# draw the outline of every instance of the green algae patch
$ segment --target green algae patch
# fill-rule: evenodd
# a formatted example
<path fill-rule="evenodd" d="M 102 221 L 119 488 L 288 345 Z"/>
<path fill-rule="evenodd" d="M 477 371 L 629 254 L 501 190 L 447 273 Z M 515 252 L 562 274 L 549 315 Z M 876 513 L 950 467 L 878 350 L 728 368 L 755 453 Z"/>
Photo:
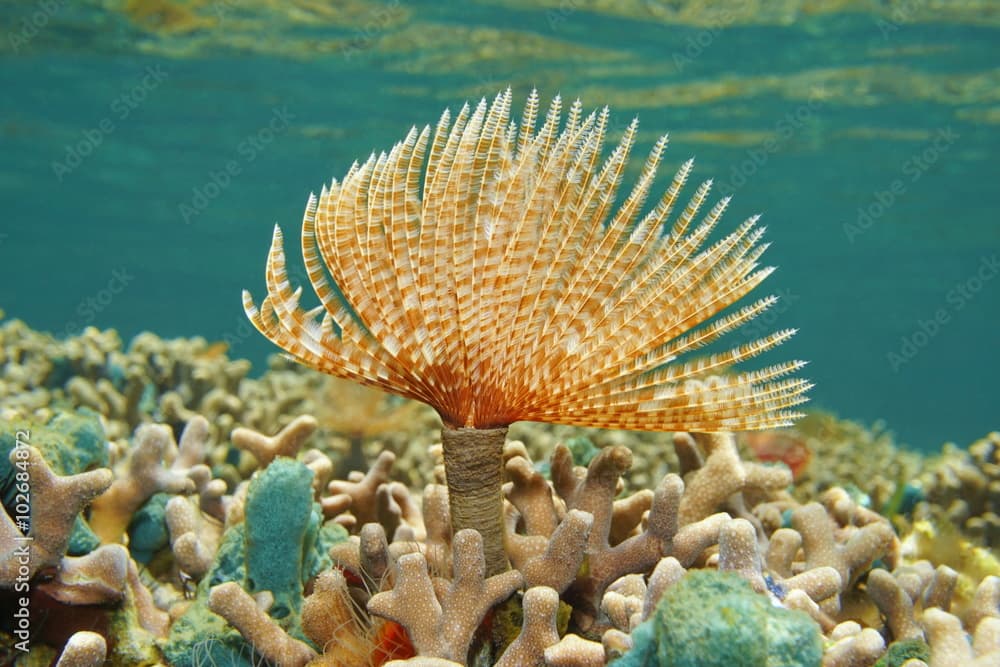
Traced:
<path fill-rule="evenodd" d="M 910 659 L 917 659 L 926 662 L 930 661 L 930 649 L 927 643 L 919 639 L 911 639 L 893 642 L 889 647 L 886 653 L 875 663 L 875 667 L 900 667 Z"/>
<path fill-rule="evenodd" d="M 279 457 L 251 481 L 246 503 L 246 555 L 247 575 L 245 589 L 252 594 L 261 591 L 270 591 L 275 599 L 268 613 L 280 622 L 290 616 L 298 616 L 301 604 L 304 580 L 303 565 L 315 542 L 316 523 L 312 514 L 313 495 L 312 486 L 313 473 L 304 465 L 291 459 Z M 294 625 L 298 619 L 290 619 Z"/>
<path fill-rule="evenodd" d="M 628 653 L 612 664 L 616 667 L 641 667 L 654 664 L 660 667 L 819 667 L 822 659 L 822 643 L 818 626 L 804 613 L 773 606 L 766 596 L 755 593 L 747 582 L 734 574 L 711 571 L 693 571 L 665 592 L 653 616 L 632 633 L 634 645 Z"/>
<path fill-rule="evenodd" d="M 92 531 L 87 522 L 82 516 L 78 515 L 75 520 L 71 532 L 70 539 L 67 545 L 67 555 L 74 556 L 81 556 L 87 554 L 96 549 L 101 545 L 100 538 Z"/>
<path fill-rule="evenodd" d="M 75 413 L 60 413 L 44 424 L 33 420 L 15 421 L 10 429 L 4 429 L 0 436 L 0 495 L 5 506 L 12 504 L 14 493 L 13 478 L 14 470 L 9 460 L 10 453 L 19 443 L 37 448 L 49 466 L 57 475 L 66 476 L 108 466 L 108 457 L 105 434 L 97 416 L 86 409 Z"/>
<path fill-rule="evenodd" d="M 601 451 L 590 439 L 585 436 L 575 436 L 566 439 L 565 444 L 570 451 L 573 459 L 574 465 L 579 466 L 587 467 L 590 463 L 597 455 Z"/>
<path fill-rule="evenodd" d="M 235 667 L 254 667 L 261 664 L 261 660 L 249 643 L 221 617 L 215 614 L 207 607 L 207 596 L 201 597 L 172 625 L 169 636 L 163 648 L 164 656 L 169 664 L 175 667 L 201 667 L 205 665 L 225 665 Z"/>

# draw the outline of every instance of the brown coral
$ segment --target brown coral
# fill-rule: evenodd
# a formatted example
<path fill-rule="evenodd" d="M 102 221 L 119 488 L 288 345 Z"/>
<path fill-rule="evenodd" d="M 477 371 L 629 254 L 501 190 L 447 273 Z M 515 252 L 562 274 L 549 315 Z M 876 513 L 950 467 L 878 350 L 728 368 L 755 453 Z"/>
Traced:
<path fill-rule="evenodd" d="M 960 449 L 949 443 L 943 449 L 940 457 L 930 465 L 921 477 L 921 483 L 929 502 L 921 511 L 960 528 L 964 534 L 974 539 L 980 544 L 993 548 L 1000 544 L 1000 432 L 993 432 L 972 444 L 966 449 Z"/>
<path fill-rule="evenodd" d="M 22 535 L 20 528 L 4 509 L 0 507 L 0 537 L 3 545 L 0 549 L 0 587 L 12 588 L 17 578 L 28 579 L 42 568 L 57 565 L 67 549 L 73 524 L 82 509 L 112 484 L 112 476 L 109 470 L 101 469 L 68 476 L 60 476 L 54 473 L 37 449 L 33 447 L 11 449 L 9 457 L 12 465 L 20 472 L 26 472 L 34 501 L 31 505 L 30 526 L 27 536 Z"/>
<path fill-rule="evenodd" d="M 189 493 L 195 491 L 195 483 L 187 475 L 187 470 L 171 467 L 179 453 L 169 426 L 148 424 L 137 429 L 134 444 L 122 471 L 109 488 L 92 503 L 91 526 L 96 534 L 105 542 L 114 542 L 121 539 L 127 526 L 135 511 L 155 493 L 163 491 L 171 493 Z"/>
<path fill-rule="evenodd" d="M 301 667 L 317 656 L 314 650 L 305 643 L 291 637 L 260 608 L 253 597 L 234 582 L 227 582 L 212 588 L 209 599 L 209 607 L 229 622 L 264 656 L 283 665 L 294 667 Z"/>
<path fill-rule="evenodd" d="M 464 662 L 474 632 L 487 611 L 523 584 L 523 578 L 516 569 L 486 578 L 481 536 L 474 530 L 463 530 L 455 535 L 453 543 L 454 576 L 450 582 L 436 588 L 428 574 L 426 560 L 422 554 L 407 554 L 397 561 L 396 586 L 390 591 L 379 593 L 369 600 L 368 609 L 373 613 L 398 622 L 404 626 L 420 655 Z"/>

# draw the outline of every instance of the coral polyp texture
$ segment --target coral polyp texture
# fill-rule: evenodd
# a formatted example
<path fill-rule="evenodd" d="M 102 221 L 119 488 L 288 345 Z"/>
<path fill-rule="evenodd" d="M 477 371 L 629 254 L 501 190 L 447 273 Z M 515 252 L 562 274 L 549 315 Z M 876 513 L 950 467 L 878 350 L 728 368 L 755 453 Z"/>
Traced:
<path fill-rule="evenodd" d="M 519 124 L 511 119 L 511 91 L 452 116 L 446 110 L 435 128 L 413 129 L 387 153 L 374 154 L 308 200 L 301 237 L 306 273 L 321 305 L 305 310 L 289 278 L 280 229 L 276 228 L 267 263 L 267 296 L 259 306 L 244 292 L 246 313 L 261 332 L 296 359 L 313 368 L 424 402 L 436 409 L 447 427 L 490 429 L 523 420 L 625 429 L 710 431 L 754 429 L 790 424 L 810 384 L 785 377 L 803 364 L 794 360 L 751 372 L 729 373 L 731 366 L 779 345 L 795 332 L 787 329 L 712 355 L 697 356 L 698 350 L 762 313 L 776 301 L 769 296 L 722 315 L 773 271 L 760 265 L 762 229 L 754 216 L 717 242 L 705 245 L 730 201 L 725 197 L 696 220 L 709 195 L 710 181 L 699 186 L 685 205 L 679 205 L 680 193 L 694 162 L 685 162 L 647 213 L 642 214 L 667 142 L 666 135 L 655 143 L 632 190 L 614 206 L 638 127 L 634 121 L 602 164 L 601 155 L 610 117 L 608 108 L 585 116 L 578 100 L 563 119 L 560 97 L 555 97 L 538 129 L 538 96 L 532 92 Z"/>

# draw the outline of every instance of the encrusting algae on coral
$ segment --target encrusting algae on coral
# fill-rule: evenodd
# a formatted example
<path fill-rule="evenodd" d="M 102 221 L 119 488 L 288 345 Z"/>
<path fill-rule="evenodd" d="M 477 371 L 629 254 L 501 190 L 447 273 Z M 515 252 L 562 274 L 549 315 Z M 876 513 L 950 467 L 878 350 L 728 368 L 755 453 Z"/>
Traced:
<path fill-rule="evenodd" d="M 276 228 L 266 270 L 268 294 L 259 307 L 245 291 L 244 306 L 255 327 L 295 358 L 316 369 L 427 403 L 440 414 L 453 529 L 474 528 L 483 534 L 489 573 L 505 570 L 500 492 L 502 451 L 508 425 L 520 420 L 627 429 L 716 431 L 766 428 L 790 424 L 810 384 L 800 379 L 781 379 L 804 365 L 796 360 L 733 375 L 723 371 L 784 342 L 794 331 L 780 331 L 721 353 L 698 357 L 695 351 L 761 314 L 776 301 L 768 296 L 727 315 L 715 317 L 754 289 L 773 269 L 758 266 L 762 231 L 755 216 L 713 245 L 702 247 L 728 205 L 728 197 L 715 204 L 697 225 L 695 219 L 708 196 L 711 182 L 702 184 L 679 214 L 671 218 L 693 162 L 686 161 L 650 212 L 640 217 L 668 139 L 664 136 L 654 145 L 635 186 L 616 211 L 613 205 L 638 127 L 634 121 L 603 165 L 599 165 L 609 114 L 607 108 L 584 117 L 578 100 L 563 121 L 560 97 L 555 98 L 537 130 L 538 96 L 532 91 L 519 125 L 510 119 L 511 91 L 461 111 L 453 122 L 447 110 L 434 129 L 413 130 L 387 153 L 374 154 L 308 201 L 302 229 L 302 250 L 310 283 L 322 305 L 307 311 L 299 306 L 302 292 L 288 283 L 281 229 Z"/>
<path fill-rule="evenodd" d="M 277 357 L 261 378 L 247 377 L 250 364 L 201 339 L 164 341 L 146 332 L 124 349 L 116 332 L 92 329 L 60 342 L 13 321 L 0 324 L 0 417 L 15 427 L 0 434 L 0 607 L 19 600 L 20 557 L 6 546 L 30 539 L 30 656 L 16 654 L 21 628 L 0 623 L 0 656 L 24 665 L 275 665 L 280 667 L 714 665 L 977 667 L 1000 664 L 1000 563 L 989 550 L 995 536 L 998 435 L 932 460 L 897 450 L 889 437 L 829 418 L 799 421 L 790 441 L 772 432 L 741 447 L 729 430 L 765 429 L 793 421 L 809 383 L 786 377 L 800 362 L 737 373 L 731 367 L 787 339 L 787 331 L 707 356 L 695 353 L 772 305 L 770 296 L 740 309 L 735 303 L 765 278 L 755 218 L 703 249 L 727 202 L 694 221 L 709 192 L 705 183 L 677 215 L 671 213 L 692 165 L 685 163 L 662 197 L 645 206 L 666 140 L 656 143 L 630 195 L 615 195 L 636 132 L 634 123 L 606 161 L 599 164 L 608 111 L 583 116 L 578 102 L 563 121 L 558 99 L 536 132 L 537 96 L 531 95 L 521 123 L 509 121 L 510 92 L 494 99 L 409 137 L 309 201 L 303 237 L 307 271 L 321 307 L 303 312 L 286 278 L 279 231 L 268 262 L 268 297 L 248 312 L 260 328 L 296 358 L 333 375 L 427 402 L 445 422 L 441 440 L 420 463 L 412 455 L 434 441 L 421 416 L 398 428 L 375 399 L 329 390 L 322 376 Z M 381 414 L 393 448 L 376 453 L 358 446 Z M 35 491 L 27 531 L 13 493 L 23 476 Z M 369 460 L 344 476 L 339 471 L 362 453 Z M 637 429 L 600 432 L 552 423 Z M 507 424 L 520 419 L 551 423 L 519 424 L 506 443 Z"/>

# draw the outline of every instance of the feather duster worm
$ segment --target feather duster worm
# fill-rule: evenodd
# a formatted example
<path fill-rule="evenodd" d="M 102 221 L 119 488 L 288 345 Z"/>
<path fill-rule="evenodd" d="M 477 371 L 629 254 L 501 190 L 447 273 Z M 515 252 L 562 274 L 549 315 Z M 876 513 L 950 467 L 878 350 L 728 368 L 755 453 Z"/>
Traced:
<path fill-rule="evenodd" d="M 454 119 L 446 110 L 435 128 L 413 129 L 387 153 L 374 154 L 308 200 L 300 242 L 308 278 L 321 305 L 306 311 L 288 278 L 281 229 L 275 229 L 266 269 L 267 296 L 258 308 L 248 292 L 243 295 L 245 311 L 258 330 L 300 362 L 314 369 L 424 402 L 440 414 L 453 529 L 475 528 L 483 534 L 489 574 L 506 568 L 501 517 L 501 462 L 506 426 L 519 420 L 624 429 L 702 431 L 765 429 L 790 424 L 810 384 L 788 376 L 804 364 L 798 360 L 733 374 L 728 368 L 788 340 L 795 330 L 785 330 L 708 355 L 697 351 L 759 315 L 777 301 L 773 295 L 722 313 L 756 287 L 774 269 L 759 266 L 762 230 L 754 216 L 715 243 L 706 242 L 730 201 L 723 198 L 696 221 L 712 185 L 704 182 L 681 209 L 676 203 L 694 162 L 684 162 L 659 200 L 645 206 L 668 138 L 655 142 L 635 185 L 617 208 L 613 206 L 638 127 L 634 120 L 606 159 L 600 160 L 609 118 L 608 108 L 585 116 L 578 100 L 563 118 L 560 98 L 555 97 L 538 129 L 538 95 L 532 91 L 519 124 L 511 121 L 509 89 L 471 109 L 467 104 Z"/>

